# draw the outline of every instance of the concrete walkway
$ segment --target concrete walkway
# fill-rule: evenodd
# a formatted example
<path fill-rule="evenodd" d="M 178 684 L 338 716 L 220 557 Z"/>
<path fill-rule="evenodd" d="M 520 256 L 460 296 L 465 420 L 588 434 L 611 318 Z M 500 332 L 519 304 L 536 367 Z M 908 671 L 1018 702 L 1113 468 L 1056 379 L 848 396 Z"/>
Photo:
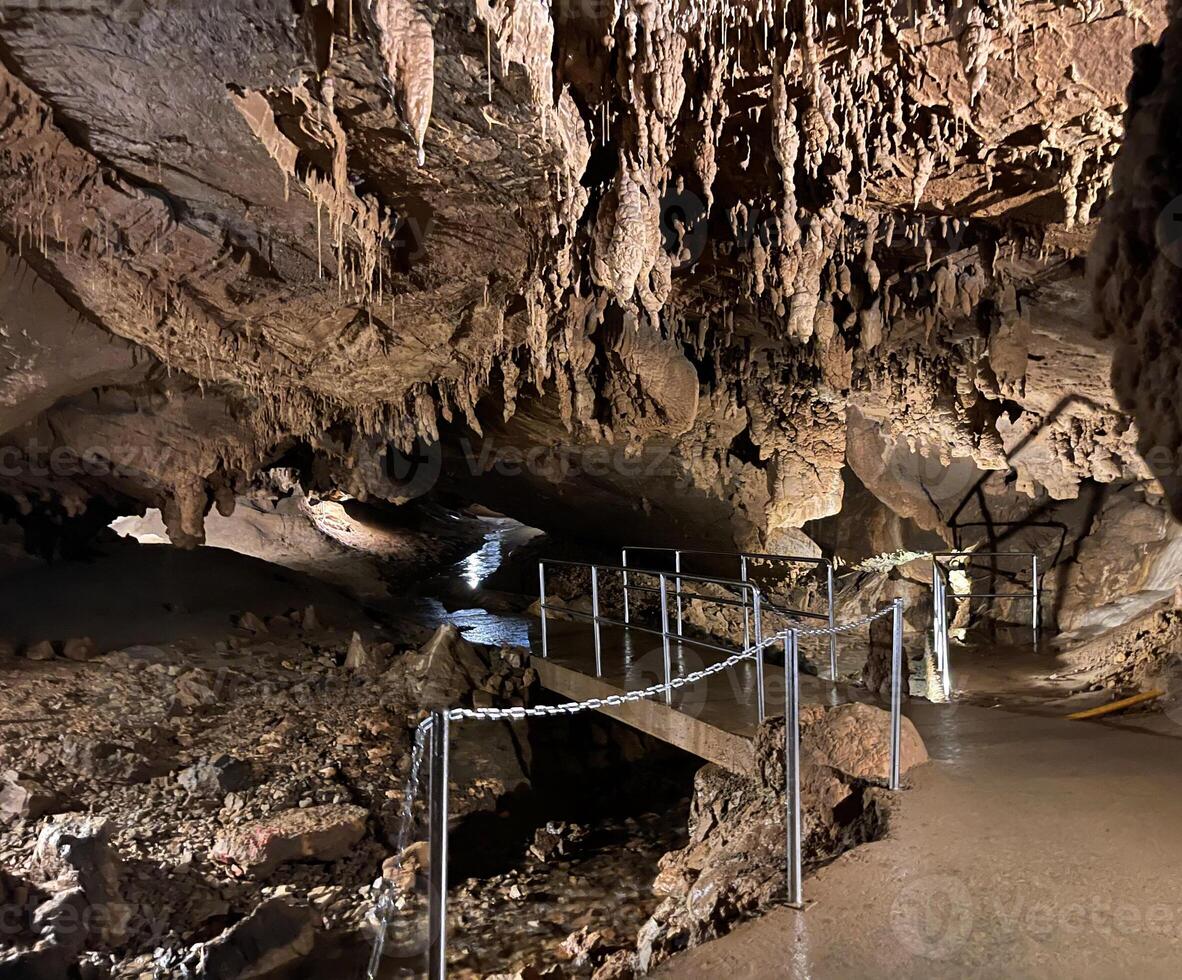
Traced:
<path fill-rule="evenodd" d="M 1182 977 L 1182 730 L 1155 735 L 979 707 L 912 702 L 906 710 L 927 741 L 933 762 L 913 773 L 887 839 L 855 849 L 805 881 L 806 911 L 778 909 L 721 939 L 666 961 L 658 976 L 696 978 L 988 977 Z"/>

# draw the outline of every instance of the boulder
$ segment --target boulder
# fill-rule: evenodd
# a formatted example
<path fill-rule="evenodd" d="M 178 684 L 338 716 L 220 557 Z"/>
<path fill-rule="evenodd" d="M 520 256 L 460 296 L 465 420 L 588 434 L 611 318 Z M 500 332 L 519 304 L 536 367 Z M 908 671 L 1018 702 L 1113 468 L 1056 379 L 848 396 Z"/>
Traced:
<path fill-rule="evenodd" d="M 854 779 L 885 783 L 889 775 L 890 753 L 890 714 L 882 709 L 863 703 L 851 703 L 838 706 L 824 713 L 819 720 L 802 731 L 802 749 L 813 751 L 823 763 Z M 900 768 L 901 774 L 928 761 L 928 755 L 922 739 L 911 720 L 903 716 L 900 728 Z"/>
<path fill-rule="evenodd" d="M 131 784 L 136 784 L 166 773 L 171 769 L 171 761 L 154 755 L 155 747 L 146 743 L 135 746 L 93 739 L 83 735 L 69 735 L 62 738 L 60 756 L 62 763 L 77 773 L 95 779 Z"/>
<path fill-rule="evenodd" d="M 80 888 L 90 912 L 87 918 L 106 942 L 118 942 L 125 934 L 132 907 L 123 902 L 120 887 L 122 863 L 110 840 L 114 827 L 102 818 L 76 813 L 68 813 L 53 818 L 42 828 L 34 848 L 33 865 L 44 881 L 55 880 L 55 888 L 67 888 L 74 884 Z"/>
<path fill-rule="evenodd" d="M 240 616 L 237 624 L 239 628 L 257 633 L 263 633 L 268 631 L 266 624 L 259 616 L 252 612 L 248 611 Z"/>
<path fill-rule="evenodd" d="M 11 659 L 16 656 L 16 649 L 15 645 L 8 641 L 0 640 L 0 661 Z"/>
<path fill-rule="evenodd" d="M 71 954 L 77 954 L 84 948 L 91 929 L 92 919 L 95 925 L 99 925 L 98 916 L 93 916 L 91 904 L 80 885 L 71 885 L 58 891 L 35 909 L 32 922 L 33 929 L 43 937 L 52 941 Z"/>
<path fill-rule="evenodd" d="M 409 670 L 417 688 L 419 703 L 426 708 L 450 707 L 456 705 L 471 691 L 477 687 L 488 673 L 488 666 L 472 644 L 465 640 L 453 624 L 445 624 L 440 626 L 425 646 L 411 660 Z"/>
<path fill-rule="evenodd" d="M 30 948 L 0 950 L 0 980 L 61 980 L 72 975 L 71 968 L 77 957 L 68 948 L 48 939 L 39 941 Z"/>
<path fill-rule="evenodd" d="M 27 659 L 37 661 L 44 661 L 52 659 L 55 655 L 55 651 L 51 641 L 44 640 L 25 648 L 24 655 Z"/>
<path fill-rule="evenodd" d="M 282 863 L 299 860 L 332 861 L 347 855 L 365 836 L 368 812 L 360 806 L 341 804 L 326 804 L 299 809 L 291 809 L 246 823 L 240 827 L 224 831 L 216 840 L 210 856 L 213 860 L 234 866 L 257 878 L 265 877 Z"/>
<path fill-rule="evenodd" d="M 785 805 L 784 718 L 775 717 L 762 724 L 756 735 L 754 776 L 739 775 L 709 764 L 696 773 L 687 847 L 663 855 L 652 890 L 665 899 L 641 929 L 637 939 L 636 973 L 645 974 L 674 952 L 717 938 L 741 921 L 782 900 L 784 892 Z M 801 711 L 802 856 L 806 865 L 827 860 L 860 843 L 874 838 L 885 824 L 884 807 L 892 794 L 867 784 L 886 782 L 889 753 L 889 713 L 868 704 L 849 704 L 831 707 L 807 704 Z M 901 765 L 904 771 L 927 760 L 926 750 L 915 728 L 904 718 Z"/>
<path fill-rule="evenodd" d="M 634 980 L 635 974 L 635 954 L 628 950 L 618 950 L 605 958 L 592 975 L 592 980 Z"/>
<path fill-rule="evenodd" d="M 218 677 L 206 670 L 199 667 L 179 675 L 174 681 L 176 706 L 187 709 L 197 709 L 213 706 L 218 700 Z"/>
<path fill-rule="evenodd" d="M 601 930 L 593 929 L 589 926 L 585 926 L 569 935 L 559 945 L 557 952 L 560 958 L 570 962 L 575 969 L 585 968 L 594 961 L 606 956 L 608 943 L 607 938 Z"/>
<path fill-rule="evenodd" d="M 225 754 L 200 761 L 180 771 L 177 775 L 177 783 L 189 792 L 197 795 L 210 796 L 221 796 L 244 789 L 251 783 L 252 771 L 250 764 Z"/>
<path fill-rule="evenodd" d="M 311 909 L 293 906 L 281 898 L 273 898 L 262 903 L 247 917 L 203 945 L 196 973 L 201 980 L 250 980 L 270 976 L 290 967 L 313 952 L 319 919 Z"/>
<path fill-rule="evenodd" d="M 90 637 L 68 638 L 64 643 L 62 649 L 62 655 L 67 659 L 78 662 L 88 662 L 98 655 L 98 648 L 96 642 Z"/>
<path fill-rule="evenodd" d="M 10 770 L 0 775 L 0 822 L 9 822 L 17 820 L 35 820 L 59 807 L 59 801 L 56 795 L 41 783 L 14 771 Z"/>

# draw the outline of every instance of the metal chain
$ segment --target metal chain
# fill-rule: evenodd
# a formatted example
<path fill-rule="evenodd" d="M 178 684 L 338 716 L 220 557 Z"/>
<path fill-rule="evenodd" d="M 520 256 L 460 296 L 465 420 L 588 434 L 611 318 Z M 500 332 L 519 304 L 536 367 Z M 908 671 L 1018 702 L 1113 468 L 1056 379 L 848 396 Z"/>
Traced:
<path fill-rule="evenodd" d="M 874 613 L 859 619 L 831 627 L 822 627 L 796 630 L 798 636 L 807 637 L 843 633 L 868 625 L 880 618 L 893 614 L 895 607 L 893 603 Z"/>
<path fill-rule="evenodd" d="M 450 709 L 447 714 L 450 721 L 467 720 L 521 720 L 531 718 L 578 714 L 584 711 L 619 706 L 628 703 L 639 701 L 689 685 L 733 667 L 744 660 L 751 659 L 765 648 L 783 640 L 781 635 L 775 635 L 732 655 L 725 660 L 699 671 L 642 689 L 608 697 L 569 702 L 556 705 L 538 705 L 531 708 L 520 707 L 502 708 L 460 708 Z"/>
<path fill-rule="evenodd" d="M 534 718 L 565 716 L 641 701 L 703 680 L 753 658 L 767 647 L 785 641 L 788 629 L 752 645 L 707 668 L 641 689 L 607 697 L 530 707 L 490 708 L 454 708 L 447 711 L 447 720 L 518 721 Z M 413 808 L 417 795 L 419 770 L 427 736 L 432 725 L 429 716 L 420 721 L 416 729 L 410 776 L 402 807 L 398 847 L 395 857 L 396 867 L 400 867 L 407 836 L 413 819 Z M 370 918 L 377 930 L 367 978 L 374 980 L 392 917 L 396 908 L 393 881 L 383 876 L 376 881 L 374 886 L 378 893 Z M 829 627 L 795 630 L 798 636 L 815 636 L 848 632 L 867 625 L 895 611 L 894 603 L 858 620 Z"/>

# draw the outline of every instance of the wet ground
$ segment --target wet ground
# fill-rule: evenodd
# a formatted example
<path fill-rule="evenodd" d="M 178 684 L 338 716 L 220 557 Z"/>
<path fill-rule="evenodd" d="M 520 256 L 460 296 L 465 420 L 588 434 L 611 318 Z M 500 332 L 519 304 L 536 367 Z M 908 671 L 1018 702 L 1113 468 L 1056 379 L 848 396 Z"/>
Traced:
<path fill-rule="evenodd" d="M 962 704 L 931 705 L 914 702 L 906 710 L 925 738 L 934 761 L 912 774 L 913 790 L 904 794 L 887 838 L 850 852 L 805 882 L 806 911 L 779 909 L 722 939 L 669 960 L 658 975 L 682 978 L 853 977 L 1177 977 L 1182 959 L 1182 797 L 1172 791 L 1182 777 L 1182 727 L 1154 735 Z"/>

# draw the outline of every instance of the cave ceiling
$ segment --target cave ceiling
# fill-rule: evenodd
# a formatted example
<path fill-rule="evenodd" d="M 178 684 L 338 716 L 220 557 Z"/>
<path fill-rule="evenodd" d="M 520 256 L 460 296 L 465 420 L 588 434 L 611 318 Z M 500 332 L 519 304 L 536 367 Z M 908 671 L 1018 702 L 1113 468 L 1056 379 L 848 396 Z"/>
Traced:
<path fill-rule="evenodd" d="M 508 512 L 544 500 L 555 524 L 574 521 L 571 497 L 588 488 L 581 520 L 624 514 L 620 528 L 670 537 L 708 521 L 710 537 L 752 546 L 840 511 L 845 466 L 873 493 L 925 527 L 939 527 L 963 482 L 996 471 L 1032 500 L 1073 498 L 1082 482 L 1151 478 L 1135 451 L 1137 435 L 1107 386 L 1114 341 L 1092 335 L 1084 266 L 1120 144 L 1132 51 L 1160 35 L 1165 11 L 1152 4 L 917 4 L 604 0 L 461 0 L 298 3 L 269 0 L 33 4 L 0 1 L 0 294 L 0 420 L 16 453 L 45 445 L 119 465 L 0 467 L 0 490 L 26 510 L 50 505 L 74 514 L 101 496 L 117 508 L 161 506 L 174 542 L 199 543 L 203 517 L 274 465 L 297 462 L 306 482 L 399 502 L 431 489 L 436 479 L 401 481 L 390 459 L 440 452 L 439 481 L 479 500 L 482 486 Z M 482 482 L 459 444 L 547 450 L 547 464 Z M 913 470 L 916 459 L 966 467 L 941 501 Z"/>

